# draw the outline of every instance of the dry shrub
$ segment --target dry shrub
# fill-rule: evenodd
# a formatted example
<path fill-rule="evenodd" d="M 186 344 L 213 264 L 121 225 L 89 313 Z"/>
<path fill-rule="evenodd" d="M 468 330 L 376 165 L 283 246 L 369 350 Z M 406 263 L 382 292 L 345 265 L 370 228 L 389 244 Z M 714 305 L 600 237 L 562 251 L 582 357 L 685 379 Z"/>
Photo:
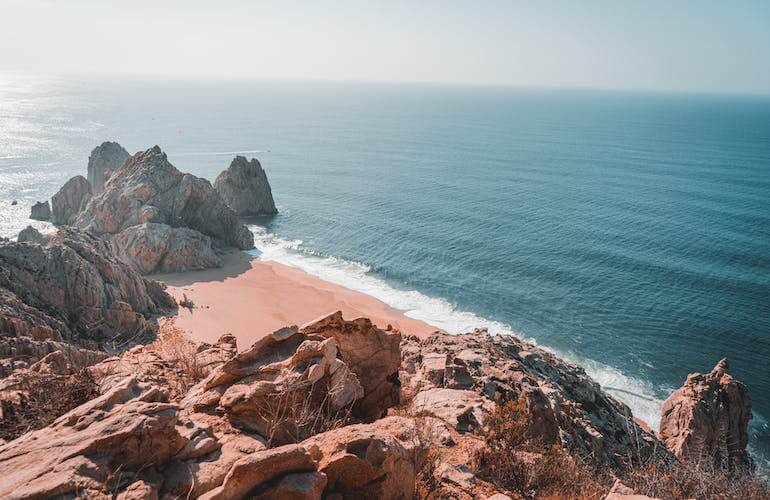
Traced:
<path fill-rule="evenodd" d="M 179 302 L 179 306 L 183 307 L 187 309 L 191 312 L 192 312 L 192 310 L 195 306 L 194 302 L 190 299 L 188 298 L 186 294 L 183 294 L 183 299 Z"/>
<path fill-rule="evenodd" d="M 529 437 L 528 432 L 530 417 L 523 399 L 500 404 L 485 422 L 485 437 L 487 446 L 479 452 L 475 458 L 479 477 L 503 489 L 520 494 L 526 498 L 554 498 L 599 499 L 608 491 L 608 479 L 602 477 L 586 464 L 578 462 L 557 445 L 545 445 Z"/>
<path fill-rule="evenodd" d="M 148 346 L 165 360 L 180 370 L 186 376 L 194 382 L 201 380 L 205 376 L 197 358 L 198 345 L 189 339 L 186 333 L 175 325 L 172 319 L 166 319 L 160 323 L 156 340 Z"/>
<path fill-rule="evenodd" d="M 49 376 L 43 377 L 30 375 L 22 379 L 18 387 L 22 394 L 20 402 L 0 401 L 0 438 L 9 441 L 15 439 L 28 432 L 48 426 L 62 415 L 98 396 L 98 386 L 86 369 L 82 369 L 74 374 L 66 376 Z"/>
<path fill-rule="evenodd" d="M 304 382 L 284 391 L 269 395 L 259 404 L 256 411 L 258 416 L 265 424 L 265 435 L 268 447 L 291 443 L 298 443 L 316 434 L 329 431 L 350 424 L 352 420 L 352 404 L 336 410 L 332 408 L 332 396 L 341 388 L 330 386 L 328 376 L 320 381 L 314 384 Z"/>
<path fill-rule="evenodd" d="M 651 462 L 634 467 L 623 479 L 624 483 L 639 493 L 653 497 L 676 500 L 693 498 L 758 500 L 770 498 L 769 478 L 751 474 L 732 472 L 715 464 L 712 457 L 705 457 L 701 460 L 669 463 Z"/>

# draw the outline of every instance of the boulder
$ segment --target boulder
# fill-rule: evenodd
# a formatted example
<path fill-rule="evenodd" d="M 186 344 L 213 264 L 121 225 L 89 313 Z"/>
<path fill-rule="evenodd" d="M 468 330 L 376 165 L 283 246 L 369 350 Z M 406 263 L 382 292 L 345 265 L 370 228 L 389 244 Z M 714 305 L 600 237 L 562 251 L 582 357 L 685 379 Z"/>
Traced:
<path fill-rule="evenodd" d="M 154 223 L 142 223 L 128 228 L 114 235 L 110 239 L 113 252 L 131 265 L 141 274 L 148 274 L 160 272 L 173 272 L 196 269 L 203 269 L 221 266 L 222 260 L 213 250 L 210 238 L 193 229 L 183 227 L 175 228 L 166 224 Z"/>
<path fill-rule="evenodd" d="M 431 388 L 420 392 L 415 396 L 411 404 L 410 413 L 414 415 L 429 415 L 441 419 L 459 432 L 469 432 L 475 430 L 482 430 L 485 415 L 493 409 L 494 405 L 491 401 L 487 400 L 481 395 L 473 391 L 444 388 Z"/>
<path fill-rule="evenodd" d="M 261 434 L 271 445 L 295 442 L 305 436 L 317 432 L 331 421 L 344 417 L 347 408 L 365 395 L 358 378 L 338 356 L 338 348 L 335 339 L 298 333 L 297 327 L 286 327 L 265 337 L 217 368 L 188 394 L 182 406 L 198 411 L 213 409 L 224 413 L 235 426 Z"/>
<path fill-rule="evenodd" d="M 636 493 L 633 489 L 625 485 L 619 480 L 615 480 L 610 490 L 603 500 L 659 500 L 657 499 Z"/>
<path fill-rule="evenodd" d="M 224 479 L 222 485 L 200 496 L 200 500 L 235 500 L 243 498 L 250 498 L 266 493 L 258 491 L 259 487 L 278 478 L 284 478 L 290 474 L 316 472 L 316 464 L 312 457 L 304 448 L 293 444 L 262 451 L 251 454 L 237 461 L 232 467 Z M 325 481 L 321 475 L 315 475 L 317 482 L 310 490 L 316 490 Z M 272 498 L 284 498 L 282 497 L 268 497 Z"/>
<path fill-rule="evenodd" d="M 44 221 L 48 221 L 51 217 L 51 210 L 48 200 L 43 202 L 38 202 L 32 205 L 29 219 Z"/>
<path fill-rule="evenodd" d="M 73 228 L 63 228 L 51 236 L 47 245 L 31 245 L 27 243 L 0 241 L 0 294 L 8 298 L 0 307 L 0 316 L 9 319 L 0 324 L 17 333 L 28 332 L 38 326 L 56 330 L 62 338 L 99 341 L 121 335 L 124 340 L 154 329 L 148 320 L 150 316 L 164 311 L 174 306 L 174 302 L 159 283 L 146 280 L 113 254 L 105 242 Z"/>
<path fill-rule="evenodd" d="M 163 392 L 128 379 L 124 384 L 60 417 L 50 426 L 24 435 L 0 448 L 0 498 L 43 498 L 81 494 L 86 497 L 104 495 L 110 492 L 106 483 L 112 472 L 121 469 L 127 471 L 165 463 L 185 447 L 186 441 L 176 429 L 177 406 L 165 402 Z"/>
<path fill-rule="evenodd" d="M 319 471 L 327 476 L 327 484 L 324 492 L 326 499 L 336 494 L 345 499 L 367 498 L 374 499 L 414 499 L 416 475 L 420 467 L 421 453 L 421 442 L 414 419 L 393 416 L 384 418 L 371 423 L 346 426 L 313 436 L 302 443 L 318 462 Z"/>
<path fill-rule="evenodd" d="M 128 152 L 118 143 L 107 141 L 96 147 L 90 154 L 88 164 L 88 180 L 92 187 L 93 194 L 97 195 L 104 191 L 105 184 L 113 172 L 117 171 L 130 156 Z"/>
<path fill-rule="evenodd" d="M 52 209 L 51 221 L 55 224 L 62 225 L 72 225 L 80 212 L 85 209 L 92 196 L 92 192 L 90 184 L 87 179 L 82 176 L 75 176 L 65 183 L 59 191 L 53 196 L 51 201 Z"/>
<path fill-rule="evenodd" d="M 20 232 L 17 237 L 17 242 L 25 242 L 41 244 L 46 244 L 48 240 L 46 236 L 45 236 L 32 226 L 28 226 Z"/>
<path fill-rule="evenodd" d="M 359 318 L 349 321 L 344 320 L 341 311 L 334 313 L 304 325 L 301 330 L 306 335 L 318 335 L 325 338 L 333 338 L 339 347 L 342 361 L 355 373 L 363 386 L 364 396 L 356 405 L 354 409 L 355 414 L 363 418 L 379 418 L 391 407 L 400 404 L 400 384 L 398 374 L 401 362 L 400 348 L 401 336 L 400 332 L 382 330 L 373 325 L 368 318 Z"/>
<path fill-rule="evenodd" d="M 240 221 L 237 213 L 226 204 L 207 180 L 180 172 L 169 162 L 165 153 L 156 146 L 131 157 L 112 175 L 103 192 L 96 196 L 84 211 L 77 216 L 76 225 L 99 235 L 113 235 L 133 226 L 147 222 L 156 222 L 166 224 L 174 228 L 186 227 L 197 231 L 226 245 L 242 249 L 253 248 L 253 235 Z"/>
<path fill-rule="evenodd" d="M 665 401 L 661 410 L 660 430 L 659 435 L 669 449 L 680 459 L 697 461 L 712 460 L 717 467 L 732 469 L 748 470 L 752 468 L 752 461 L 746 448 L 748 441 L 748 424 L 752 416 L 750 399 L 747 387 L 742 383 L 736 380 L 728 373 L 729 363 L 727 359 L 721 359 L 709 374 L 692 373 L 688 376 L 683 387 L 679 388 Z"/>
<path fill-rule="evenodd" d="M 265 172 L 257 159 L 248 160 L 242 156 L 236 156 L 227 169 L 218 175 L 214 183 L 214 187 L 226 203 L 240 215 L 272 215 L 277 213 L 270 186 Z"/>

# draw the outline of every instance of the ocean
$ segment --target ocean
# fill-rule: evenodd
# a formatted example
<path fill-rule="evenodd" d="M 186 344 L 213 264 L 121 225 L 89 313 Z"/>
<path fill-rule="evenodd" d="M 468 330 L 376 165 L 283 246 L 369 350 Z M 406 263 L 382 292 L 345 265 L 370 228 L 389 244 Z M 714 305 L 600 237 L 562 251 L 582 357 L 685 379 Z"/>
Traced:
<path fill-rule="evenodd" d="M 731 359 L 733 375 L 748 384 L 754 405 L 751 446 L 756 458 L 770 457 L 770 309 L 770 98 L 627 92 L 337 83 L 99 80 L 84 81 L 0 75 L 0 236 L 13 237 L 26 225 L 31 203 L 49 198 L 71 175 L 85 174 L 89 150 L 106 140 L 117 140 L 132 153 L 159 144 L 178 168 L 212 180 L 236 154 L 258 157 L 268 174 L 280 213 L 275 218 L 249 221 L 256 237 L 258 254 L 376 297 L 414 317 L 455 333 L 482 326 L 497 334 L 517 334 L 580 364 L 605 388 L 655 428 L 661 403 L 692 371 L 709 371 L 722 356 Z"/>

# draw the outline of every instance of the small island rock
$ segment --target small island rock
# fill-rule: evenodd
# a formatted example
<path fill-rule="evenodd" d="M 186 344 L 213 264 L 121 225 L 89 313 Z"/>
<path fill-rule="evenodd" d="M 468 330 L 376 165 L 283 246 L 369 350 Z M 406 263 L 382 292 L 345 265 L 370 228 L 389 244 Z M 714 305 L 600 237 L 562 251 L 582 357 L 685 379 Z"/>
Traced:
<path fill-rule="evenodd" d="M 219 174 L 214 183 L 214 187 L 227 204 L 240 215 L 272 215 L 277 213 L 270 186 L 265 172 L 257 159 L 248 160 L 242 156 L 236 156 L 227 170 Z"/>
<path fill-rule="evenodd" d="M 48 201 L 47 200 L 43 202 L 38 202 L 34 204 L 31 208 L 30 219 L 38 220 L 42 221 L 46 221 L 50 220 L 51 216 L 51 209 Z"/>

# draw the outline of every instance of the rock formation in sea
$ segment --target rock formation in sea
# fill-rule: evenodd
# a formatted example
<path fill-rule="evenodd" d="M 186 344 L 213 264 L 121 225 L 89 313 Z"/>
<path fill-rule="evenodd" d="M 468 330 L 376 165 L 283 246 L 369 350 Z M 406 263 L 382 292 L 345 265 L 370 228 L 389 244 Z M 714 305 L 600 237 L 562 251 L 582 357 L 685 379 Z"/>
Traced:
<path fill-rule="evenodd" d="M 109 339 L 116 341 L 139 337 L 153 328 L 147 319 L 152 315 L 174 306 L 173 300 L 159 283 L 144 279 L 129 266 L 113 254 L 106 242 L 73 228 L 64 227 L 43 241 L 29 242 L 40 238 L 33 235 L 30 240 L 20 242 L 0 241 L 0 289 L 3 299 L 0 305 L 0 335 L 26 336 L 76 341 L 90 341 L 97 345 Z"/>
<path fill-rule="evenodd" d="M 130 155 L 121 145 L 116 142 L 107 141 L 96 147 L 90 154 L 88 162 L 88 180 L 92 187 L 92 191 L 94 195 L 99 194 L 104 191 L 104 186 L 111 174 L 120 168 Z"/>
<path fill-rule="evenodd" d="M 253 247 L 253 237 L 247 228 L 240 222 L 236 213 L 226 205 L 207 180 L 180 172 L 169 162 L 165 153 L 156 146 L 130 158 L 119 171 L 115 173 L 105 191 L 93 200 L 87 209 L 78 216 L 77 225 L 99 234 L 115 234 L 129 227 L 146 222 L 164 223 L 173 227 L 188 227 L 237 248 L 244 249 Z"/>
<path fill-rule="evenodd" d="M 679 388 L 665 401 L 661 411 L 660 430 L 660 437 L 679 459 L 714 462 L 717 467 L 726 467 L 730 469 L 752 469 L 752 461 L 746 448 L 748 443 L 748 423 L 752 417 L 751 402 L 747 388 L 743 383 L 736 380 L 728 373 L 729 363 L 727 359 L 721 359 L 709 374 L 692 373 L 688 376 L 683 387 Z"/>
<path fill-rule="evenodd" d="M 228 168 L 218 175 L 214 183 L 214 187 L 227 204 L 240 215 L 272 215 L 277 213 L 270 186 L 265 172 L 256 158 L 249 160 L 242 156 L 236 156 Z"/>
<path fill-rule="evenodd" d="M 27 242 L 41 244 L 46 244 L 48 240 L 47 236 L 44 235 L 32 226 L 28 226 L 20 232 L 17 237 L 17 243 Z"/>
<path fill-rule="evenodd" d="M 47 200 L 43 202 L 38 202 L 34 204 L 31 208 L 30 219 L 38 220 L 42 221 L 46 221 L 50 220 L 51 216 L 51 211 L 50 206 Z"/>
<path fill-rule="evenodd" d="M 51 220 L 54 224 L 61 225 L 72 225 L 80 212 L 85 209 L 92 196 L 92 192 L 90 184 L 86 178 L 78 175 L 68 180 L 52 198 L 51 203 L 51 207 L 52 213 Z"/>

